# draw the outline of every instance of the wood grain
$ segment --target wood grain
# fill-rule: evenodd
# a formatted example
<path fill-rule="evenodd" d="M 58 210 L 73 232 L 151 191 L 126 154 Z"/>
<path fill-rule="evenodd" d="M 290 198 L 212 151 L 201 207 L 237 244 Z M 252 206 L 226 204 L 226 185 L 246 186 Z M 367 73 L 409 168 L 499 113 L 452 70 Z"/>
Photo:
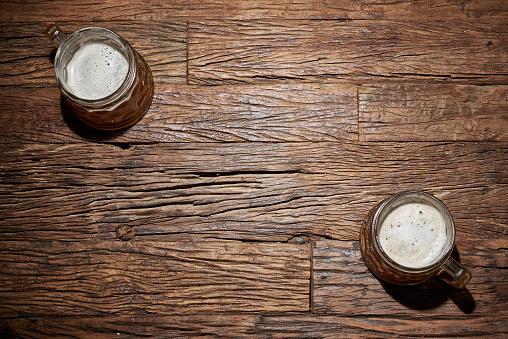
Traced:
<path fill-rule="evenodd" d="M 0 303 L 0 317 L 39 316 L 117 314 L 175 314 L 230 311 L 308 311 L 309 305 L 310 262 L 309 244 L 253 243 L 211 240 L 199 242 L 159 242 L 138 240 L 128 241 L 101 241 L 95 239 L 85 242 L 20 242 L 0 241 L 0 250 L 3 262 L 0 274 L 2 299 Z"/>
<path fill-rule="evenodd" d="M 303 2 L 278 0 L 259 0 L 255 1 L 245 0 L 214 0 L 194 1 L 190 0 L 164 1 L 149 0 L 141 2 L 131 0 L 119 2 L 112 0 L 97 2 L 87 0 L 77 3 L 71 0 L 57 1 L 32 0 L 28 2 L 17 0 L 5 0 L 0 3 L 0 21 L 13 22 L 29 22 L 52 21 L 58 15 L 61 21 L 92 20 L 141 20 L 166 19 L 203 20 L 228 18 L 241 20 L 262 18 L 277 19 L 283 18 L 292 19 L 378 19 L 411 20 L 417 18 L 421 20 L 451 20 L 464 19 L 492 21 L 505 19 L 508 11 L 506 3 L 502 0 L 480 0 L 458 1 L 436 0 L 409 0 L 390 2 L 379 0 L 333 2 L 322 0 L 312 0 Z M 76 13 L 81 14 L 77 18 Z"/>
<path fill-rule="evenodd" d="M 0 102 L 4 123 L 0 128 L 0 140 L 11 141 L 15 139 L 45 142 L 85 142 L 91 140 L 97 141 L 129 143 L 180 142 L 206 142 L 273 141 L 277 142 L 358 140 L 358 119 L 357 90 L 355 85 L 285 84 L 256 86 L 214 86 L 210 87 L 194 86 L 156 86 L 154 99 L 150 109 L 143 119 L 131 129 L 115 133 L 105 133 L 88 128 L 76 118 L 60 93 L 59 89 L 54 87 L 37 89 L 13 88 L 4 89 Z M 39 103 L 34 108 L 33 101 Z"/>
<path fill-rule="evenodd" d="M 503 338 L 508 331 L 506 323 L 507 317 L 506 313 L 500 313 L 496 315 L 491 314 L 474 316 L 439 316 L 435 317 L 414 315 L 410 317 L 400 316 L 388 314 L 382 317 L 370 316 L 364 316 L 352 317 L 332 315 L 279 315 L 262 317 L 263 322 L 256 327 L 262 333 L 270 333 L 271 337 L 278 338 L 335 338 L 339 337 L 358 338 L 410 338 L 433 337 L 442 338 L 473 337 L 485 335 Z"/>
<path fill-rule="evenodd" d="M 471 270 L 473 277 L 466 290 L 457 290 L 447 285 L 437 278 L 433 278 L 425 283 L 411 287 L 401 287 L 384 283 L 375 278 L 362 261 L 358 241 L 347 242 L 332 240 L 317 240 L 313 256 L 313 311 L 317 313 L 334 313 L 344 315 L 384 315 L 388 312 L 392 315 L 398 314 L 408 316 L 424 314 L 432 315 L 441 314 L 448 316 L 466 314 L 497 314 L 505 312 L 505 306 L 508 301 L 507 293 L 508 285 L 506 278 L 508 266 L 508 240 L 505 238 L 494 240 L 473 241 L 469 238 L 459 238 L 456 243 L 456 250 L 453 255 L 462 265 Z"/>
<path fill-rule="evenodd" d="M 186 84 L 187 56 L 186 36 L 187 24 L 183 22 L 152 22 L 148 23 L 100 21 L 100 22 L 56 23 L 63 31 L 69 34 L 81 28 L 93 26 L 98 26 L 111 29 L 121 35 L 142 55 L 149 65 L 153 73 L 156 85 L 165 84 Z M 18 23 L 8 24 L 0 21 L 0 76 L 3 86 L 16 86 L 43 87 L 56 85 L 53 64 L 56 50 L 52 42 L 43 35 L 47 25 L 42 23 L 30 24 L 22 24 Z M 59 20 L 56 16 L 53 20 Z"/>
<path fill-rule="evenodd" d="M 0 0 L 0 312 L 0 337 L 44 338 L 65 337 L 96 338 L 143 337 L 303 338 L 508 337 L 508 242 L 508 116 L 508 3 L 504 0 L 298 1 L 276 0 L 146 0 L 141 1 Z M 150 110 L 140 123 L 127 130 L 103 134 L 78 122 L 57 89 L 52 66 L 56 50 L 43 34 L 47 24 L 55 21 L 67 32 L 93 25 L 110 28 L 121 34 L 146 58 L 154 73 L 157 91 Z M 359 227 L 367 212 L 388 195 L 408 189 L 424 190 L 440 198 L 451 209 L 457 228 L 455 257 L 474 274 L 467 291 L 456 291 L 436 278 L 416 287 L 402 288 L 381 283 L 365 268 L 358 250 Z"/>
<path fill-rule="evenodd" d="M 12 337 L 63 337 L 72 335 L 81 338 L 91 338 L 95 337 L 106 338 L 116 338 L 146 336 L 160 338 L 210 337 L 231 338 L 256 337 L 256 325 L 263 316 L 258 313 L 244 313 L 238 314 L 222 313 L 219 314 L 155 315 L 151 314 L 137 315 L 116 315 L 89 317 L 60 317 L 56 318 L 42 317 L 27 319 L 19 319 L 0 320 L 0 334 Z"/>
<path fill-rule="evenodd" d="M 176 241 L 190 236 L 265 241 L 286 241 L 298 235 L 326 237 L 343 240 L 357 240 L 360 225 L 367 212 L 390 194 L 407 189 L 417 189 L 430 192 L 445 202 L 454 216 L 458 231 L 458 240 L 498 239 L 506 237 L 508 208 L 503 198 L 508 195 L 508 145 L 504 143 L 403 143 L 335 143 L 225 143 L 219 147 L 214 143 L 194 143 L 139 145 L 134 147 L 94 144 L 5 144 L 2 150 L 0 201 L 0 229 L 4 240 L 86 240 L 93 236 L 103 239 L 116 239 L 115 229 L 123 225 L 133 227 L 137 235 L 156 241 Z"/>
<path fill-rule="evenodd" d="M 320 21 L 261 20 L 257 21 L 219 21 L 196 23 L 190 21 L 188 34 L 189 52 L 189 82 L 193 84 L 250 83 L 273 81 L 322 81 L 328 79 L 341 79 L 360 82 L 371 81 L 375 79 L 388 80 L 440 81 L 445 82 L 454 81 L 484 84 L 507 83 L 508 53 L 508 24 L 495 21 L 486 24 L 455 21 L 434 22 L 430 21 L 409 22 L 389 21 Z"/>
<path fill-rule="evenodd" d="M 0 334 L 13 337 L 61 337 L 70 335 L 82 338 L 90 338 L 97 336 L 104 338 L 132 337 L 143 336 L 180 338 L 201 336 L 206 337 L 235 338 L 256 338 L 268 336 L 272 338 L 336 338 L 340 336 L 359 338 L 435 337 L 442 338 L 489 336 L 502 337 L 508 334 L 507 326 L 508 316 L 504 313 L 498 314 L 438 317 L 421 315 L 408 317 L 388 315 L 384 317 L 374 316 L 352 317 L 332 315 L 300 314 L 291 313 L 285 314 L 242 313 L 236 314 L 226 314 L 216 315 L 145 315 L 81 317 L 60 317 L 56 318 L 44 317 L 24 319 L 0 319 Z"/>
<path fill-rule="evenodd" d="M 112 143 L 199 142 L 241 142 L 245 141 L 282 142 L 359 140 L 370 141 L 402 141 L 406 140 L 423 141 L 508 141 L 508 86 L 478 86 L 447 84 L 386 84 L 364 85 L 358 88 L 354 85 L 312 84 L 235 85 L 215 86 L 158 86 L 151 108 L 142 120 L 133 128 L 115 133 L 106 133 L 91 129 L 76 118 L 57 88 L 5 88 L 0 99 L 0 105 L 5 123 L 0 128 L 0 140 L 9 141 L 15 140 L 49 142 L 85 142 L 89 140 Z"/>
<path fill-rule="evenodd" d="M 452 85 L 418 84 L 384 84 L 359 87 L 359 123 L 360 139 L 368 141 L 405 141 L 409 140 L 428 141 L 459 140 L 476 141 L 487 140 L 508 140 L 508 86 L 474 86 Z"/>

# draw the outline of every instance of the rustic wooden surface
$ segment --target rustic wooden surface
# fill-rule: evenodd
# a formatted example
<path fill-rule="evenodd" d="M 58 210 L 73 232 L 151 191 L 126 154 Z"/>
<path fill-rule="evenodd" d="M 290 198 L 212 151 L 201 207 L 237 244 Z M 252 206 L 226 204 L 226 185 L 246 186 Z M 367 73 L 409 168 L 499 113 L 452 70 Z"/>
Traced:
<path fill-rule="evenodd" d="M 84 1 L 7 0 L 0 3 L 0 301 L 0 337 L 52 337 L 108 338 L 135 337 L 369 338 L 378 337 L 507 337 L 508 331 L 508 4 L 505 0 L 305 1 Z M 46 25 L 54 21 L 67 32 L 93 25 L 108 27 L 126 37 L 151 65 L 156 85 L 154 101 L 148 113 L 136 126 L 124 131 L 104 134 L 82 125 L 74 116 L 56 86 L 52 64 L 56 50 L 43 34 Z M 466 290 L 457 291 L 435 278 L 415 287 L 401 288 L 380 282 L 365 268 L 359 251 L 358 232 L 367 211 L 390 194 L 408 189 L 424 190 L 439 197 L 450 208 L 457 226 L 457 243 L 453 256 L 471 271 L 474 277 Z"/>

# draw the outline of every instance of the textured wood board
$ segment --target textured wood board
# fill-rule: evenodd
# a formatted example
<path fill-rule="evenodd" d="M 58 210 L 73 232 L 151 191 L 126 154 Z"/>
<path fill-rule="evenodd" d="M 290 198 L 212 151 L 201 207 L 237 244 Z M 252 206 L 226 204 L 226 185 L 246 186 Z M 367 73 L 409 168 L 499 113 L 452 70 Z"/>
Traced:
<path fill-rule="evenodd" d="M 467 140 L 471 141 L 492 140 L 508 140 L 508 86 L 477 86 L 455 85 L 417 84 L 385 84 L 359 87 L 359 123 L 360 139 L 368 141 L 403 141 L 412 140 L 425 141 L 448 140 Z"/>
<path fill-rule="evenodd" d="M 97 141 L 129 143 L 182 142 L 207 142 L 272 141 L 276 142 L 358 140 L 358 115 L 357 94 L 356 85 L 296 84 L 275 84 L 273 85 L 249 86 L 156 86 L 154 99 L 150 109 L 140 122 L 132 128 L 115 133 L 101 132 L 89 128 L 77 119 L 56 87 L 32 89 L 24 88 L 9 88 L 4 90 L 0 102 L 4 123 L 0 128 L 0 139 L 7 141 L 14 139 L 29 140 L 44 142 L 72 142 L 93 140 Z"/>
<path fill-rule="evenodd" d="M 496 22 L 488 23 L 416 21 L 412 22 L 359 20 L 355 21 L 296 21 L 288 20 L 231 21 L 190 22 L 188 32 L 189 82 L 193 84 L 250 83 L 281 81 L 320 81 L 334 79 L 361 82 L 380 80 L 399 80 L 483 83 L 507 83 L 506 71 L 508 64 L 508 32 L 506 23 Z"/>
<path fill-rule="evenodd" d="M 284 314 L 241 313 L 237 314 L 160 315 L 127 316 L 61 317 L 57 318 L 45 317 L 26 319 L 12 319 L 0 320 L 0 334 L 18 337 L 46 337 L 65 336 L 113 338 L 144 336 L 181 338 L 188 337 L 254 338 L 264 337 L 277 338 L 335 338 L 339 337 L 368 338 L 426 337 L 453 338 L 460 336 L 476 337 L 481 336 L 503 337 L 508 333 L 506 313 L 479 315 L 440 316 L 436 317 L 423 315 L 407 317 L 398 315 L 350 317 L 344 316 L 289 313 Z"/>
<path fill-rule="evenodd" d="M 60 21 L 93 20 L 138 20 L 171 19 L 175 18 L 195 20 L 202 19 L 218 19 L 229 18 L 242 20 L 247 19 L 264 18 L 277 19 L 281 18 L 298 19 L 389 19 L 410 21 L 416 18 L 423 20 L 455 20 L 459 19 L 482 20 L 497 20 L 506 18 L 507 6 L 503 0 L 472 0 L 468 2 L 440 0 L 411 0 L 388 2 L 381 0 L 332 2 L 323 0 L 313 0 L 302 2 L 279 0 L 265 0 L 261 1 L 241 0 L 237 1 L 221 0 L 192 1 L 188 0 L 170 1 L 160 1 L 150 0 L 141 2 L 132 0 L 119 2 L 112 0 L 98 2 L 90 1 L 81 1 L 77 3 L 71 0 L 52 2 L 41 0 L 33 0 L 28 3 L 17 0 L 7 0 L 0 3 L 1 21 L 32 22 L 55 20 L 56 12 Z M 81 13 L 78 19 L 76 12 Z"/>
<path fill-rule="evenodd" d="M 213 143 L 192 143 L 141 145 L 125 149 L 113 145 L 69 144 L 43 144 L 5 145 L 2 151 L 0 226 L 5 240 L 85 240 L 95 236 L 107 239 L 116 238 L 115 229 L 122 225 L 133 227 L 136 233 L 151 240 L 180 239 L 190 235 L 248 240 L 285 241 L 300 234 L 322 236 L 345 240 L 356 240 L 361 222 L 369 210 L 390 194 L 409 189 L 419 189 L 435 194 L 447 204 L 455 219 L 459 237 L 482 240 L 506 237 L 508 208 L 503 198 L 508 194 L 508 148 L 506 143 L 407 143 L 401 146 L 390 143 L 345 143 L 226 143 L 218 147 Z"/>
<path fill-rule="evenodd" d="M 103 241 L 93 239 L 87 242 L 16 242 L 0 241 L 0 251 L 3 263 L 0 274 L 2 299 L 0 303 L 0 313 L 1 317 L 64 315 L 131 314 L 177 314 L 203 312 L 245 311 L 307 311 L 309 307 L 310 261 L 310 244 L 252 243 L 213 240 L 197 242 L 159 242 L 138 240 L 128 241 Z"/>
<path fill-rule="evenodd" d="M 261 321 L 261 314 L 251 313 L 232 314 L 222 313 L 219 314 L 156 315 L 151 314 L 137 315 L 117 315 L 86 317 L 60 317 L 56 318 L 44 317 L 33 319 L 22 319 L 0 320 L 0 333 L 7 336 L 62 337 L 71 335 L 79 337 L 90 338 L 97 337 L 104 338 L 135 337 L 139 336 L 180 338 L 201 336 L 206 337 L 236 338 L 243 337 L 256 337 L 256 324 Z"/>
<path fill-rule="evenodd" d="M 459 336 L 476 336 L 489 335 L 503 337 L 508 331 L 506 324 L 507 316 L 505 312 L 496 315 L 458 316 L 440 316 L 436 317 L 428 316 L 415 316 L 407 317 L 388 314 L 382 317 L 370 316 L 361 316 L 353 317 L 330 315 L 279 315 L 263 317 L 263 322 L 257 326 L 261 333 L 270 333 L 272 337 L 288 338 L 335 338 L 339 337 L 358 338 L 407 338 L 424 337 L 455 338 Z"/>
<path fill-rule="evenodd" d="M 479 86 L 448 84 L 393 84 L 387 83 L 372 85 L 318 84 L 302 83 L 298 84 L 200 86 L 178 86 L 158 85 L 151 109 L 135 127 L 115 133 L 100 132 L 87 127 L 76 118 L 56 87 L 42 88 L 30 88 L 8 87 L 0 99 L 0 106 L 4 123 L 0 128 L 0 138 L 5 141 L 20 140 L 47 142 L 85 142 L 89 140 L 112 143 L 199 142 L 241 142 L 245 141 L 282 142 L 362 140 L 367 141 L 508 141 L 508 87 L 503 85 L 493 86 Z"/>

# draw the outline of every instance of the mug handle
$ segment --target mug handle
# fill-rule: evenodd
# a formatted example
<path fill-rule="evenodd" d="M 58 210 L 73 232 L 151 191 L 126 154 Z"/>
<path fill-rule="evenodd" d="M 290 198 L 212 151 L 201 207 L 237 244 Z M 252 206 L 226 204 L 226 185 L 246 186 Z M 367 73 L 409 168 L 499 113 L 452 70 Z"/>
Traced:
<path fill-rule="evenodd" d="M 46 37 L 52 41 L 57 49 L 67 37 L 67 36 L 58 26 L 54 24 L 49 24 L 45 31 L 45 33 Z"/>
<path fill-rule="evenodd" d="M 463 267 L 450 256 L 441 266 L 437 274 L 440 278 L 452 286 L 459 289 L 466 288 L 464 287 L 468 284 L 472 277 L 472 274 L 467 269 Z"/>

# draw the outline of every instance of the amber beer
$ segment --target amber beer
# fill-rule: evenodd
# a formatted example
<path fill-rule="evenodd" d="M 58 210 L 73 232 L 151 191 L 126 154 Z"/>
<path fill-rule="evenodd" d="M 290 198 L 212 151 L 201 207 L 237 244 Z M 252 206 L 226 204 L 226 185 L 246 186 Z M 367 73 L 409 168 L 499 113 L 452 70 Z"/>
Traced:
<path fill-rule="evenodd" d="M 450 257 L 455 243 L 455 228 L 452 216 L 444 204 L 436 198 L 428 194 L 417 191 L 408 191 L 391 196 L 376 206 L 367 216 L 363 223 L 360 234 L 360 245 L 364 261 L 370 270 L 382 280 L 399 285 L 410 285 L 423 282 L 435 275 L 437 275 L 454 287 L 463 288 L 471 278 L 471 273 Z"/>
<path fill-rule="evenodd" d="M 120 36 L 114 32 L 104 28 L 96 27 L 85 28 L 77 31 L 68 36 L 55 25 L 49 25 L 45 34 L 54 42 L 58 49 L 55 59 L 55 73 L 59 87 L 76 115 L 85 123 L 97 129 L 108 130 L 122 129 L 133 125 L 138 122 L 149 108 L 153 95 L 153 78 L 150 68 L 141 56 Z"/>

